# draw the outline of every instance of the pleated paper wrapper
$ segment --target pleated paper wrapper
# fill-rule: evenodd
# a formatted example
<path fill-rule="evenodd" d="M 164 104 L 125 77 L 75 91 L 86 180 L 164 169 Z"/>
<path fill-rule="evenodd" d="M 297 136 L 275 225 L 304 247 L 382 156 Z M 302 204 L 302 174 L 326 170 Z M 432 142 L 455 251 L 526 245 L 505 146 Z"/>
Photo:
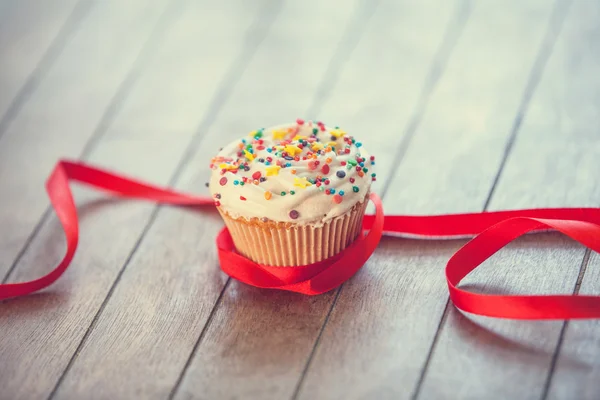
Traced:
<path fill-rule="evenodd" d="M 310 264 L 324 260 L 337 254 L 343 250 L 357 238 L 362 229 L 362 222 L 367 203 L 367 200 L 355 205 L 346 213 L 320 224 L 297 224 L 271 221 L 263 222 L 256 218 L 248 220 L 242 217 L 236 218 L 232 217 L 219 207 L 218 208 L 232 237 L 237 252 L 254 261 L 263 265 L 280 266 L 298 266 Z"/>

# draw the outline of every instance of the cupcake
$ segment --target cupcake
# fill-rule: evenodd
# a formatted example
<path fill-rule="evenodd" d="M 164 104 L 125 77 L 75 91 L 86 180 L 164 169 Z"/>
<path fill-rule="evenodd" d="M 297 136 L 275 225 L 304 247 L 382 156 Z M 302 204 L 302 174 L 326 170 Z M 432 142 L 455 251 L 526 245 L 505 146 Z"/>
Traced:
<path fill-rule="evenodd" d="M 294 123 L 252 131 L 246 136 L 227 145 L 211 161 L 212 174 L 209 187 L 216 205 L 232 237 L 237 252 L 260 264 L 275 266 L 297 266 L 315 263 L 336 255 L 353 242 L 361 232 L 362 222 L 371 183 L 376 178 L 373 172 L 374 158 L 365 151 L 361 143 L 338 127 L 331 128 L 320 122 L 298 120 Z"/>

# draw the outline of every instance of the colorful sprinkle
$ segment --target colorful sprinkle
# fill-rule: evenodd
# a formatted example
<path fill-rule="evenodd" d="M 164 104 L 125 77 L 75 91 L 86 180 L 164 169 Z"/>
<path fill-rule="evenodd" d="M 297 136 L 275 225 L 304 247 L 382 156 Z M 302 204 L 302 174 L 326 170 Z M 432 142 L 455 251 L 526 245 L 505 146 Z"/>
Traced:
<path fill-rule="evenodd" d="M 273 166 L 266 167 L 266 170 L 267 176 L 275 176 L 279 174 L 279 169 L 280 171 L 281 167 L 277 165 L 273 165 Z"/>
<path fill-rule="evenodd" d="M 345 177 L 346 176 L 346 172 L 342 170 L 340 170 L 336 172 L 336 176 L 341 179 Z"/>
<path fill-rule="evenodd" d="M 311 185 L 310 181 L 309 183 L 306 177 L 299 178 L 295 177 L 294 180 L 294 186 L 296 186 L 302 188 L 306 188 L 306 187 Z"/>
<path fill-rule="evenodd" d="M 286 194 L 285 190 L 284 192 L 283 190 L 280 194 L 281 196 L 285 196 Z"/>
<path fill-rule="evenodd" d="M 244 149 L 244 154 L 249 161 L 253 161 L 255 157 L 254 156 L 254 155 L 249 152 L 248 151 Z"/>
<path fill-rule="evenodd" d="M 346 193 L 342 190 L 341 190 L 337 193 L 341 196 L 342 196 Z"/>
<path fill-rule="evenodd" d="M 234 182 L 234 185 L 238 185 L 240 182 L 238 180 L 234 180 L 233 184 Z"/>
<path fill-rule="evenodd" d="M 278 129 L 272 132 L 273 139 L 277 140 L 281 140 L 282 139 L 286 136 L 287 132 L 286 130 Z"/>
<path fill-rule="evenodd" d="M 300 215 L 298 211 L 296 210 L 291 210 L 289 213 L 289 217 L 292 219 L 297 219 L 299 216 Z"/>
<path fill-rule="evenodd" d="M 240 196 L 240 200 L 245 201 L 246 201 L 246 198 L 244 196 Z"/>
<path fill-rule="evenodd" d="M 330 172 L 330 168 L 328 164 L 324 164 L 321 168 L 321 172 L 326 175 Z"/>
<path fill-rule="evenodd" d="M 252 178 L 256 180 L 260 179 L 261 175 L 261 172 L 259 171 L 257 171 L 252 174 Z"/>
<path fill-rule="evenodd" d="M 219 184 L 222 186 L 226 185 L 226 184 L 228 181 L 229 180 L 225 177 L 223 177 L 219 180 Z"/>
<path fill-rule="evenodd" d="M 360 190 L 358 186 L 353 186 L 353 190 L 355 193 L 360 191 L 358 190 Z"/>
<path fill-rule="evenodd" d="M 270 191 L 266 191 L 264 194 L 264 198 L 267 200 L 270 200 L 272 197 L 272 193 Z"/>
<path fill-rule="evenodd" d="M 341 203 L 343 199 L 341 195 L 337 194 L 333 196 L 333 202 L 337 204 Z"/>

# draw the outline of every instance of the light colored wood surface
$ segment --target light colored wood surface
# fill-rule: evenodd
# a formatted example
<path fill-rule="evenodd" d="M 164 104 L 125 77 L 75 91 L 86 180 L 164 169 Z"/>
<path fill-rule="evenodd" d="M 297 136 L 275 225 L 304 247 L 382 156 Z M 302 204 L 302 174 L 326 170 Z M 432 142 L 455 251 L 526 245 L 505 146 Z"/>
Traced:
<path fill-rule="evenodd" d="M 527 109 L 513 148 L 490 203 L 490 209 L 571 206 L 597 206 L 599 191 L 592 172 L 598 168 L 598 134 L 589 129 L 597 122 L 597 117 L 587 117 L 588 101 L 597 95 L 597 86 L 591 85 L 589 80 L 578 82 L 585 76 L 568 66 L 575 58 L 580 60 L 574 68 L 593 68 L 598 56 L 587 55 L 585 43 L 595 43 L 597 35 L 590 35 L 589 25 L 582 22 L 599 13 L 587 4 L 575 2 L 568 13 L 563 32 L 548 62 L 539 85 Z M 559 321 L 532 322 L 495 320 L 463 315 L 452 308 L 440 335 L 424 385 L 423 394 L 435 397 L 443 386 L 456 382 L 459 390 L 473 398 L 544 398 L 553 358 L 563 323 Z M 527 237 L 506 248 L 469 276 L 465 283 L 488 293 L 573 293 L 584 253 L 580 245 L 558 234 L 544 234 Z M 581 392 L 572 389 L 561 398 L 581 398 Z M 578 359 L 572 358 L 574 368 L 583 368 Z M 586 57 L 594 63 L 589 67 L 582 57 Z M 463 357 L 470 354 L 468 362 Z"/>
<path fill-rule="evenodd" d="M 473 5 L 463 30 L 426 108 L 425 112 L 403 159 L 396 164 L 396 173 L 384 198 L 384 206 L 387 213 L 437 213 L 481 210 L 491 187 L 532 67 L 550 15 L 551 5 L 542 1 L 509 7 L 494 3 L 478 3 Z M 306 379 L 304 398 L 325 397 L 335 392 L 335 398 L 409 398 L 414 395 L 447 298 L 443 269 L 445 262 L 464 241 L 422 242 L 400 239 L 386 239 L 368 264 L 344 286 L 325 329 Z M 455 386 L 448 384 L 444 393 L 452 394 Z M 483 68 L 485 64 L 496 68 Z"/>
<path fill-rule="evenodd" d="M 4 227 L 0 232 L 0 277 L 4 277 L 19 255 L 48 206 L 44 185 L 46 177 L 56 160 L 61 157 L 78 157 L 94 135 L 100 134 L 106 121 L 106 108 L 131 69 L 164 8 L 164 3 L 157 0 L 149 2 L 144 1 L 116 2 L 95 2 L 88 14 L 83 17 L 78 30 L 71 35 L 59 57 L 46 73 L 45 77 L 15 117 L 0 142 L 0 191 L 4 194 L 0 211 L 0 225 Z M 105 28 L 109 22 L 110 29 Z"/>
<path fill-rule="evenodd" d="M 0 3 L 0 89 L 0 136 L 1 138 L 23 103 L 43 77 L 48 67 L 51 66 L 62 49 L 66 40 L 81 17 L 89 8 L 89 4 L 81 4 L 76 0 L 64 0 L 48 2 L 42 2 L 35 0 L 5 0 Z"/>
<path fill-rule="evenodd" d="M 64 245 L 58 222 L 48 210 L 42 181 L 60 156 L 76 157 L 160 184 L 206 195 L 207 161 L 219 147 L 248 131 L 300 117 L 323 119 L 369 141 L 368 150 L 377 156 L 378 189 L 388 213 L 441 213 L 530 206 L 599 205 L 594 171 L 598 170 L 597 91 L 599 5 L 584 1 L 567 2 L 528 1 L 329 1 L 120 1 L 0 1 L 0 116 L 8 111 L 0 136 L 0 275 L 12 282 L 40 276 L 60 258 Z M 150 204 L 113 200 L 87 189 L 75 188 L 83 235 L 72 268 L 55 285 L 39 294 L 0 303 L 0 398 L 126 398 L 509 398 L 597 398 L 600 390 L 596 384 L 597 322 L 514 322 L 479 318 L 446 308 L 447 291 L 443 276 L 444 261 L 465 241 L 420 241 L 386 237 L 366 267 L 340 289 L 315 297 L 256 289 L 229 279 L 218 269 L 213 238 L 222 224 L 215 210 L 160 207 Z M 555 234 L 537 234 L 519 240 L 470 276 L 464 284 L 481 291 L 572 292 L 585 251 Z M 599 257 L 591 255 L 581 292 L 598 294 Z"/>
<path fill-rule="evenodd" d="M 546 143 L 543 147 L 545 158 L 554 160 L 553 166 L 546 168 L 544 181 L 549 182 L 544 189 L 544 195 L 554 191 L 557 202 L 597 207 L 600 203 L 600 191 L 595 172 L 600 166 L 600 147 L 598 127 L 600 121 L 598 93 L 600 89 L 600 75 L 589 73 L 600 69 L 600 53 L 588 50 L 596 47 L 600 37 L 600 29 L 597 22 L 600 17 L 600 4 L 593 2 L 575 2 L 570 10 L 569 19 L 559 40 L 544 77 L 545 84 L 539 88 L 539 106 L 530 110 L 531 125 L 536 129 L 532 137 Z M 594 399 L 598 397 L 600 365 L 598 359 L 599 325 L 597 321 L 569 321 L 560 348 L 553 351 L 557 358 L 553 373 L 549 380 L 548 399 Z M 600 294 L 599 263 L 598 254 L 592 253 L 581 284 L 580 294 Z M 582 260 L 583 251 L 579 250 L 575 260 L 556 266 L 563 270 L 561 276 L 569 276 L 571 285 Z M 557 133 L 549 138 L 544 133 L 551 126 Z M 543 272 L 553 274 L 544 267 Z M 563 192 L 560 188 L 569 188 Z"/>

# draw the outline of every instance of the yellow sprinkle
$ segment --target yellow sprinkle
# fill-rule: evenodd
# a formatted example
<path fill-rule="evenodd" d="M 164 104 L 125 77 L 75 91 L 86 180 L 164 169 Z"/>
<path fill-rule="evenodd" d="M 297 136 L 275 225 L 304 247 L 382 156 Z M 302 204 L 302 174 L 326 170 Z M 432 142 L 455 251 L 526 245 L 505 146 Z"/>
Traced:
<path fill-rule="evenodd" d="M 302 140 L 307 139 L 307 136 L 300 135 L 296 135 L 293 139 L 294 141 L 302 139 Z"/>
<path fill-rule="evenodd" d="M 346 132 L 340 129 L 334 129 L 330 131 L 331 135 L 337 138 L 342 137 L 347 134 L 346 133 Z"/>
<path fill-rule="evenodd" d="M 230 170 L 234 170 L 238 168 L 236 165 L 229 164 L 223 163 L 219 165 L 220 170 L 221 169 Z"/>
<path fill-rule="evenodd" d="M 267 176 L 274 176 L 279 174 L 279 169 L 280 171 L 281 167 L 277 165 L 273 165 L 271 166 L 267 166 L 266 169 Z"/>
<path fill-rule="evenodd" d="M 254 155 L 249 152 L 248 151 L 244 149 L 244 153 L 246 157 L 249 161 L 253 161 L 255 157 L 254 156 Z"/>
<path fill-rule="evenodd" d="M 302 151 L 300 148 L 294 145 L 286 145 L 285 147 L 285 151 L 291 156 L 295 156 L 297 153 L 301 153 Z"/>
<path fill-rule="evenodd" d="M 312 146 L 312 150 L 314 151 L 318 151 L 324 148 L 323 144 L 319 142 L 315 142 Z"/>
<path fill-rule="evenodd" d="M 278 130 L 273 130 L 272 134 L 273 138 L 278 140 L 282 139 L 286 136 L 287 132 L 285 130 L 277 129 Z"/>
<path fill-rule="evenodd" d="M 257 133 L 257 132 L 255 129 L 254 131 L 250 132 L 249 136 L 254 137 Z"/>
<path fill-rule="evenodd" d="M 294 186 L 300 187 L 301 188 L 305 188 L 312 185 L 310 182 L 308 182 L 306 177 L 299 178 L 295 177 L 294 180 Z"/>
<path fill-rule="evenodd" d="M 333 147 L 331 148 L 336 148 L 334 147 L 338 144 L 336 142 L 330 141 L 332 142 L 328 142 L 327 145 Z"/>

